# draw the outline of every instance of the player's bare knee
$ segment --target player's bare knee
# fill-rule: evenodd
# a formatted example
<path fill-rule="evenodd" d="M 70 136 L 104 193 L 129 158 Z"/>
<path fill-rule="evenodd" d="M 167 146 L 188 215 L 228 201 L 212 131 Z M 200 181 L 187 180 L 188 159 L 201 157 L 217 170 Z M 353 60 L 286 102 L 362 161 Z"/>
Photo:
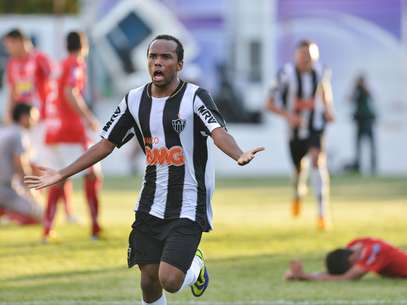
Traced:
<path fill-rule="evenodd" d="M 157 290 L 161 290 L 161 287 L 160 282 L 158 276 L 158 270 L 156 267 L 152 266 L 143 266 L 141 267 L 140 268 L 141 272 L 141 276 L 140 285 L 143 292 L 151 293 Z"/>
<path fill-rule="evenodd" d="M 163 274 L 165 275 L 160 275 L 160 278 L 159 278 L 162 288 L 166 291 L 170 293 L 175 293 L 180 290 L 180 289 L 182 285 L 182 281 L 178 276 L 171 274 Z"/>
<path fill-rule="evenodd" d="M 141 277 L 140 285 L 143 292 L 148 293 L 152 293 L 156 291 L 161 289 L 161 286 L 157 276 L 156 278 L 156 276 L 143 275 Z"/>

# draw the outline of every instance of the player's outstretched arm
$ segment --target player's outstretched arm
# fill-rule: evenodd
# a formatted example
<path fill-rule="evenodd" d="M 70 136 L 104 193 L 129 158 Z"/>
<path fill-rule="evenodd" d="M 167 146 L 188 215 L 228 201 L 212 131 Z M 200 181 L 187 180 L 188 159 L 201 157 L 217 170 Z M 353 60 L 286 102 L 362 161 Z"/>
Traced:
<path fill-rule="evenodd" d="M 99 123 L 98 121 L 89 108 L 86 103 L 81 93 L 78 89 L 79 88 L 73 88 L 68 86 L 64 88 L 64 94 L 66 99 L 68 100 L 70 104 L 75 110 L 85 121 L 88 124 L 92 131 L 97 132 L 99 129 Z"/>
<path fill-rule="evenodd" d="M 75 161 L 66 167 L 58 171 L 45 168 L 41 168 L 42 175 L 38 176 L 25 176 L 24 181 L 26 185 L 30 188 L 39 189 L 45 188 L 52 185 L 57 183 L 89 167 L 103 159 L 111 153 L 116 146 L 108 140 L 102 139 L 98 143 L 91 147 L 80 157 Z"/>
<path fill-rule="evenodd" d="M 245 152 L 241 150 L 232 136 L 223 128 L 216 128 L 211 133 L 213 140 L 216 146 L 233 159 L 241 166 L 248 164 L 255 156 L 255 154 L 266 149 L 263 147 L 258 147 Z"/>
<path fill-rule="evenodd" d="M 347 271 L 345 274 L 335 275 L 323 272 L 319 273 L 304 273 L 303 266 L 301 262 L 297 260 L 290 262 L 289 270 L 285 274 L 285 280 L 321 281 L 334 281 L 355 280 L 359 279 L 367 273 L 366 271 L 357 266 L 354 266 Z"/>

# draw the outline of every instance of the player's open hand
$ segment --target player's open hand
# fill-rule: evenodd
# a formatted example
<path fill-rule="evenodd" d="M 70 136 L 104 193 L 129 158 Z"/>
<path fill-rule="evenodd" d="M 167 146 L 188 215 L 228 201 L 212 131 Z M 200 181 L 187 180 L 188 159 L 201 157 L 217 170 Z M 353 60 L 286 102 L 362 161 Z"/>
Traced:
<path fill-rule="evenodd" d="M 297 260 L 292 260 L 289 265 L 289 269 L 285 274 L 285 279 L 288 280 L 297 280 L 301 279 L 303 274 L 304 274 L 302 261 Z"/>
<path fill-rule="evenodd" d="M 37 176 L 33 175 L 28 175 L 24 177 L 24 182 L 27 186 L 28 188 L 37 190 L 42 189 L 62 181 L 63 179 L 62 175 L 57 171 L 48 168 L 42 167 L 38 167 L 39 171 L 40 171 L 40 175 Z"/>
<path fill-rule="evenodd" d="M 237 161 L 238 165 L 243 166 L 249 163 L 255 156 L 255 154 L 261 151 L 265 150 L 265 148 L 263 147 L 258 147 L 256 148 L 243 153 L 239 158 Z"/>

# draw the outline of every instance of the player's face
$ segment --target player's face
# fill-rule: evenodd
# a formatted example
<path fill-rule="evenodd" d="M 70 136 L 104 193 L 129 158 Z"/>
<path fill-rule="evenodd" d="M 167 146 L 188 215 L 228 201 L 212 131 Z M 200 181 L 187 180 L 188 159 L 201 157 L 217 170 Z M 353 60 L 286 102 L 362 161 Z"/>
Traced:
<path fill-rule="evenodd" d="M 23 115 L 21 118 L 20 123 L 24 129 L 29 129 L 37 123 L 39 119 L 39 112 L 36 108 L 32 108 L 29 114 L 30 115 Z"/>
<path fill-rule="evenodd" d="M 21 54 L 23 47 L 23 41 L 19 39 L 11 38 L 4 38 L 3 41 L 5 48 L 10 56 L 18 56 Z"/>
<path fill-rule="evenodd" d="M 310 67 L 312 63 L 312 61 L 308 47 L 301 47 L 296 50 L 296 62 L 299 67 Z"/>
<path fill-rule="evenodd" d="M 295 59 L 297 66 L 301 69 L 308 70 L 306 69 L 311 69 L 314 64 L 314 63 L 318 58 L 319 55 L 318 48 L 315 44 L 311 44 L 310 46 L 305 46 L 297 48 L 295 55 Z"/>
<path fill-rule="evenodd" d="M 182 62 L 178 61 L 178 58 L 176 52 L 177 45 L 176 42 L 169 40 L 164 40 L 160 39 L 152 42 L 149 48 L 147 56 L 148 56 L 148 68 L 151 79 L 153 84 L 159 87 L 164 87 L 168 85 L 176 79 L 178 73 L 182 68 Z"/>

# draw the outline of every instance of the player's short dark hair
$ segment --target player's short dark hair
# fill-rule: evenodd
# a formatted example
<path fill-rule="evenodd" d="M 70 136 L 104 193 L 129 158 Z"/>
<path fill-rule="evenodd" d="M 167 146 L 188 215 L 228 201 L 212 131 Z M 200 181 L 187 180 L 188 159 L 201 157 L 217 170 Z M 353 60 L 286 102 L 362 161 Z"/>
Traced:
<path fill-rule="evenodd" d="M 4 38 L 8 38 L 22 40 L 26 39 L 27 37 L 21 30 L 17 28 L 13 28 L 13 29 L 6 33 L 3 37 Z"/>
<path fill-rule="evenodd" d="M 84 33 L 76 31 L 71 31 L 73 32 L 69 32 L 66 37 L 66 45 L 68 52 L 74 52 L 79 51 L 82 49 L 83 45 L 83 41 Z"/>
<path fill-rule="evenodd" d="M 30 115 L 30 113 L 33 107 L 32 105 L 24 103 L 19 103 L 13 108 L 12 113 L 12 118 L 13 122 L 19 122 L 19 121 L 23 115 Z"/>
<path fill-rule="evenodd" d="M 301 49 L 299 48 L 307 47 L 307 48 L 311 46 L 312 44 L 316 44 L 312 41 L 307 39 L 304 39 L 300 41 L 297 44 L 296 49 Z"/>
<path fill-rule="evenodd" d="M 351 267 L 352 266 L 350 262 L 349 263 L 349 258 L 353 251 L 349 249 L 345 249 L 341 248 L 342 249 L 337 249 L 328 253 L 325 260 L 326 267 L 327 271 L 329 274 L 338 275 L 343 274 L 348 271 Z"/>
<path fill-rule="evenodd" d="M 184 57 L 184 48 L 181 42 L 175 37 L 170 35 L 164 34 L 160 34 L 162 35 L 157 35 L 149 44 L 147 50 L 147 56 L 152 42 L 154 42 L 156 40 L 165 40 L 174 41 L 177 45 L 176 50 L 177 58 L 178 62 L 179 62 L 183 61 Z"/>

